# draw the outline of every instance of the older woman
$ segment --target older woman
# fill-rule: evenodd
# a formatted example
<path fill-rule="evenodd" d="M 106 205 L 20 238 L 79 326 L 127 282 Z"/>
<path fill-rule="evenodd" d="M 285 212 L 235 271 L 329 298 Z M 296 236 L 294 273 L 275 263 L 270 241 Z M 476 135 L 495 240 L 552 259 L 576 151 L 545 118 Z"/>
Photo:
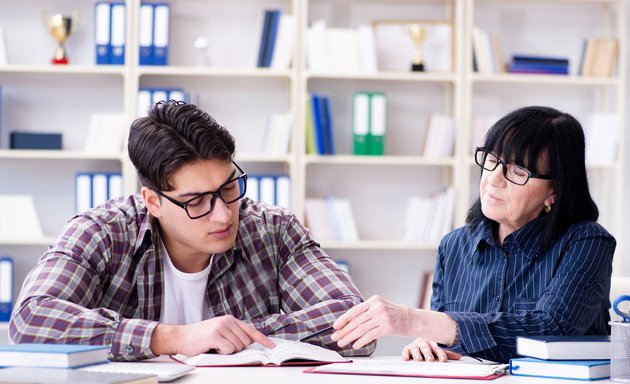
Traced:
<path fill-rule="evenodd" d="M 549 335 L 585 335 L 608 334 L 610 277 L 616 240 L 597 222 L 598 210 L 589 192 L 585 163 L 585 141 L 580 123 L 570 115 L 547 107 L 525 107 L 512 112 L 498 121 L 488 132 L 484 147 L 476 148 L 475 161 L 481 169 L 480 196 L 470 209 L 465 226 L 455 230 L 443 238 L 439 247 L 434 276 L 431 311 L 404 307 L 375 296 L 350 310 L 335 321 L 333 339 L 342 347 L 353 342 L 353 348 L 359 348 L 380 336 L 391 335 L 419 337 L 403 349 L 402 358 L 428 361 L 460 358 L 459 352 L 504 362 L 516 355 L 516 336 Z"/>

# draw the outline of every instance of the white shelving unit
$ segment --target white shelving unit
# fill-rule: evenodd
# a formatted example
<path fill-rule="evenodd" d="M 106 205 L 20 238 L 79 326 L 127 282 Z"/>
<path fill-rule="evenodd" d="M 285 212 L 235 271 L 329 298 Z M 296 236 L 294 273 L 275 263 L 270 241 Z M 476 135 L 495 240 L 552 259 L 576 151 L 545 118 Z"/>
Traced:
<path fill-rule="evenodd" d="M 10 64 L 0 68 L 3 104 L 0 129 L 0 194 L 33 194 L 45 237 L 25 242 L 0 241 L 0 254 L 12 255 L 16 262 L 15 295 L 20 290 L 22 279 L 74 211 L 74 175 L 81 171 L 122 171 L 127 194 L 138 190 L 137 176 L 125 152 L 109 154 L 92 154 L 81 151 L 89 116 L 96 112 L 123 112 L 130 124 L 136 116 L 138 90 L 143 87 L 178 87 L 190 92 L 192 100 L 230 130 L 238 142 L 236 160 L 250 174 L 288 174 L 292 181 L 292 209 L 303 219 L 305 198 L 329 195 L 350 199 L 361 240 L 353 243 L 321 242 L 324 249 L 334 258 L 348 261 L 354 281 L 366 296 L 377 294 L 410 306 L 418 305 L 422 272 L 433 269 L 437 244 L 404 242 L 403 237 L 407 198 L 452 186 L 456 196 L 454 226 L 463 225 L 469 205 L 477 197 L 478 168 L 471 159 L 471 120 L 476 113 L 502 115 L 524 104 L 546 104 L 572 113 L 582 121 L 589 111 L 615 111 L 625 127 L 625 2 L 621 0 L 269 0 L 171 0 L 170 65 L 165 67 L 139 66 L 136 31 L 140 0 L 127 0 L 127 40 L 125 66 L 94 66 L 93 15 L 95 0 L 5 0 L 0 3 L 0 24 L 4 27 Z M 453 70 L 449 73 L 381 72 L 376 74 L 312 72 L 306 67 L 306 31 L 311 22 L 323 18 L 329 27 L 353 28 L 377 20 L 450 20 L 452 27 Z M 480 74 L 472 71 L 472 26 L 476 25 L 500 33 L 505 59 L 512 53 L 552 54 L 571 57 L 571 76 Z M 382 91 L 388 96 L 386 156 L 352 156 L 352 93 L 359 91 Z M 273 7 L 297 16 L 296 46 L 291 69 L 282 71 L 255 68 L 263 11 Z M 589 167 L 589 177 L 602 213 L 602 222 L 622 243 L 620 228 L 624 165 L 623 128 L 615 164 Z M 333 115 L 336 156 L 305 155 L 305 95 L 308 91 L 329 95 Z M 587 78 L 575 75 L 583 38 L 598 35 L 617 36 L 621 50 L 616 76 L 609 78 Z M 457 130 L 454 156 L 443 159 L 430 159 L 420 156 L 430 114 L 434 112 L 455 116 Z M 79 28 L 66 44 L 71 66 L 53 66 L 48 63 L 56 44 L 45 28 L 41 14 L 79 10 Z M 295 119 L 290 152 L 280 157 L 259 154 L 269 113 L 293 111 Z M 64 151 L 15 151 L 7 149 L 10 130 L 63 132 Z M 196 66 L 193 41 L 201 34 L 209 40 L 208 66 Z M 400 339 L 381 343 L 381 352 L 399 353 Z"/>

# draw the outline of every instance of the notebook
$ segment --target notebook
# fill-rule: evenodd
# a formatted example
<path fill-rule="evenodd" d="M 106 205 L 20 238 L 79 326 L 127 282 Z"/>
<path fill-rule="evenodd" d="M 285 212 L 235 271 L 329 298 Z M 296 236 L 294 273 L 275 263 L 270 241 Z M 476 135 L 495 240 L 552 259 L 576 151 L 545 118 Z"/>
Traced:
<path fill-rule="evenodd" d="M 78 370 L 90 372 L 118 373 L 148 374 L 157 376 L 159 382 L 167 382 L 172 381 L 186 374 L 195 369 L 195 367 L 178 363 L 159 361 L 143 361 L 139 362 L 112 362 L 81 368 Z"/>

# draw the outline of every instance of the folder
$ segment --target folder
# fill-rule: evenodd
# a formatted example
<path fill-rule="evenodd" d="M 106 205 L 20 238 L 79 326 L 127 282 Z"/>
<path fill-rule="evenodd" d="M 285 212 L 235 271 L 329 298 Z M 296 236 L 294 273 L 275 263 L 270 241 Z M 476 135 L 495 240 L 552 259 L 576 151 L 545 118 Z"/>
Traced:
<path fill-rule="evenodd" d="M 152 91 L 149 89 L 141 88 L 138 93 L 137 117 L 142 117 L 147 116 L 148 111 L 152 106 Z"/>
<path fill-rule="evenodd" d="M 384 93 L 372 93 L 370 96 L 370 134 L 371 144 L 369 144 L 370 152 L 371 155 L 383 155 L 384 153 L 386 130 L 386 97 Z"/>
<path fill-rule="evenodd" d="M 153 50 L 152 65 L 160 65 L 164 66 L 168 64 L 169 44 L 169 37 L 170 27 L 169 23 L 170 15 L 170 6 L 165 3 L 155 4 L 154 9 L 154 19 L 153 42 Z"/>
<path fill-rule="evenodd" d="M 245 196 L 255 201 L 259 201 L 259 178 L 255 176 L 252 176 L 248 175 L 246 190 L 246 192 Z"/>
<path fill-rule="evenodd" d="M 276 183 L 275 187 L 276 191 L 276 195 L 275 204 L 282 207 L 289 209 L 291 208 L 291 190 L 290 177 L 287 175 L 278 175 L 276 178 Z"/>
<path fill-rule="evenodd" d="M 13 268 L 13 258 L 6 256 L 1 256 L 0 259 L 0 322 L 9 322 L 13 304 L 13 275 L 14 277 Z"/>
<path fill-rule="evenodd" d="M 109 52 L 110 38 L 110 3 L 106 2 L 97 2 L 95 5 L 95 32 L 96 64 L 99 65 L 105 65 L 110 64 Z"/>
<path fill-rule="evenodd" d="M 107 174 L 100 173 L 92 174 L 92 208 L 103 204 L 108 200 L 108 178 Z"/>
<path fill-rule="evenodd" d="M 119 65 L 124 65 L 125 59 L 126 31 L 126 15 L 125 4 L 121 2 L 122 3 L 111 3 L 111 45 L 110 64 Z"/>
<path fill-rule="evenodd" d="M 153 47 L 153 4 L 143 3 L 140 5 L 139 16 L 138 36 L 139 44 L 139 65 L 152 65 Z M 143 114 L 139 116 L 145 116 Z"/>
<path fill-rule="evenodd" d="M 276 204 L 275 176 L 260 176 L 259 181 L 259 201 L 272 205 Z"/>
<path fill-rule="evenodd" d="M 92 179 L 91 174 L 87 173 L 77 173 L 75 177 L 75 208 L 77 213 L 80 213 L 92 207 Z"/>
<path fill-rule="evenodd" d="M 353 123 L 353 155 L 366 155 L 370 153 L 368 146 L 369 140 L 370 106 L 370 97 L 368 93 L 358 92 L 353 95 L 352 125 Z"/>
<path fill-rule="evenodd" d="M 121 196 L 124 192 L 122 174 L 118 173 L 113 173 L 106 175 L 108 176 L 107 185 L 107 200 Z"/>

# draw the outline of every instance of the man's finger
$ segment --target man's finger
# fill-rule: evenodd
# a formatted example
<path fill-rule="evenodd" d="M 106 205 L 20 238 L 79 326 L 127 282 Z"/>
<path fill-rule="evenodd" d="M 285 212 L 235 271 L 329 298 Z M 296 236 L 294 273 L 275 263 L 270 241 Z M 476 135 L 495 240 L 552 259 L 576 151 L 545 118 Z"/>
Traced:
<path fill-rule="evenodd" d="M 238 323 L 248 336 L 255 342 L 257 342 L 266 347 L 272 349 L 276 347 L 275 343 L 269 338 L 254 328 L 246 324 L 241 322 L 242 323 Z"/>

